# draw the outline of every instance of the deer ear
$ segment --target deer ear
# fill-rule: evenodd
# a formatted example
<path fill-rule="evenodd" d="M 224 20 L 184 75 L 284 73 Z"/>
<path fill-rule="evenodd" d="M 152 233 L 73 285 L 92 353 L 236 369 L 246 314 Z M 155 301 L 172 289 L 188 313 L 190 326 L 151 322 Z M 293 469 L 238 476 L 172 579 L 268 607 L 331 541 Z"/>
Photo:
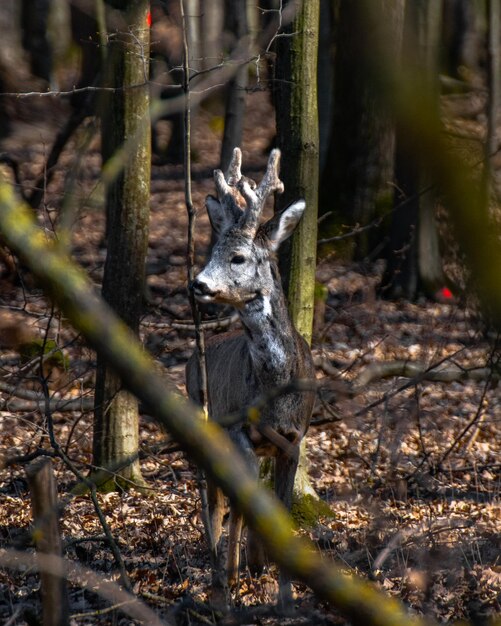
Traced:
<path fill-rule="evenodd" d="M 211 225 L 215 233 L 218 234 L 224 229 L 228 222 L 228 218 L 227 214 L 225 210 L 219 201 L 211 195 L 208 195 L 206 198 L 205 203 Z"/>
<path fill-rule="evenodd" d="M 306 205 L 304 200 L 298 200 L 280 212 L 276 214 L 262 226 L 263 230 L 270 242 L 272 251 L 276 251 L 282 243 L 293 233 L 303 214 Z"/>

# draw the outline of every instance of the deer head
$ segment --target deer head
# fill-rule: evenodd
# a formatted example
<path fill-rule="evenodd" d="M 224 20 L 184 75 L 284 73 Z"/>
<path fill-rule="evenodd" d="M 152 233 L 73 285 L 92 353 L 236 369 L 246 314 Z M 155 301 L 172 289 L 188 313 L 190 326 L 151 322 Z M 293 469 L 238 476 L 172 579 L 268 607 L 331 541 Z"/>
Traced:
<path fill-rule="evenodd" d="M 259 186 L 241 174 L 241 150 L 235 147 L 226 178 L 220 170 L 213 172 L 218 198 L 209 195 L 206 199 L 206 205 L 212 227 L 218 237 L 208 264 L 193 282 L 194 295 L 199 301 L 227 303 L 239 308 L 261 296 L 270 296 L 279 282 L 274 255 L 281 243 L 291 235 L 302 216 L 305 206 L 304 200 L 298 200 L 261 225 L 260 219 L 267 197 L 274 192 L 283 192 L 283 185 L 278 176 L 280 152 L 277 148 L 271 152 L 266 172 Z"/>

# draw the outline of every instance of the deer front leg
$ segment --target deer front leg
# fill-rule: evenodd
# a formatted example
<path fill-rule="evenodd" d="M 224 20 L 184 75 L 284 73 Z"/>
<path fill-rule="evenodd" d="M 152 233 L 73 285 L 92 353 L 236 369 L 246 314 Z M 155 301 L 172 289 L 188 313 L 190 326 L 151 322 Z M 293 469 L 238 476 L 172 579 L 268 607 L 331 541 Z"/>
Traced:
<path fill-rule="evenodd" d="M 226 576 L 225 557 L 222 538 L 222 524 L 226 506 L 225 497 L 222 490 L 209 481 L 207 486 L 208 496 L 208 501 L 210 520 L 210 537 L 208 537 L 212 567 L 212 587 L 210 596 L 212 605 L 221 610 L 225 610 L 228 605 L 228 592 Z"/>
<path fill-rule="evenodd" d="M 239 576 L 240 557 L 243 522 L 243 516 L 235 509 L 231 507 L 230 514 L 230 521 L 228 547 L 227 571 L 228 585 L 231 587 L 237 584 Z"/>
<path fill-rule="evenodd" d="M 256 533 L 252 529 L 248 528 L 247 531 L 247 547 L 246 551 L 247 557 L 247 565 L 250 571 L 253 576 L 259 576 L 262 572 L 266 562 L 266 553 L 263 546 L 262 541 Z"/>
<path fill-rule="evenodd" d="M 243 515 L 233 506 L 230 507 L 230 520 L 228 546 L 227 571 L 227 576 L 229 587 L 233 586 L 238 583 L 240 562 L 241 542 L 243 526 Z M 257 461 L 252 443 L 247 433 L 239 429 L 230 431 L 230 436 L 243 455 L 251 472 L 257 481 L 258 477 L 258 468 Z"/>
<path fill-rule="evenodd" d="M 222 533 L 222 525 L 225 512 L 225 497 L 221 489 L 216 486 L 212 483 L 208 481 L 207 490 L 208 501 L 211 529 L 211 538 L 212 544 L 210 547 L 212 552 L 216 550 Z"/>

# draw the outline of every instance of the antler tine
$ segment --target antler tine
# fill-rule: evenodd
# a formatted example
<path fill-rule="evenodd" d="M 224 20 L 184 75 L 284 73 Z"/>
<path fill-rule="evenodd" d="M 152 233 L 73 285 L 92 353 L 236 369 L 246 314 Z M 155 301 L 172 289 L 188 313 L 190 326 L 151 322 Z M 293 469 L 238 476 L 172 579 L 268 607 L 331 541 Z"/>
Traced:
<path fill-rule="evenodd" d="M 241 151 L 239 147 L 234 147 L 232 158 L 227 170 L 226 175 L 226 179 L 228 184 L 235 187 L 242 177 L 241 168 L 242 159 L 242 155 Z"/>
<path fill-rule="evenodd" d="M 263 178 L 256 191 L 256 194 L 260 197 L 263 206 L 269 194 L 274 192 L 283 193 L 284 189 L 284 186 L 278 175 L 281 153 L 279 149 L 274 149 L 270 154 L 268 161 L 267 169 Z"/>
<path fill-rule="evenodd" d="M 256 231 L 259 223 L 259 219 L 268 195 L 276 191 L 280 193 L 284 192 L 284 186 L 278 175 L 278 169 L 280 161 L 280 150 L 274 149 L 271 153 L 269 158 L 266 172 L 261 182 L 257 188 L 253 188 L 246 180 L 244 176 L 238 183 L 238 188 L 247 205 L 247 210 L 243 219 L 243 228 L 253 235 Z"/>
<path fill-rule="evenodd" d="M 214 178 L 217 195 L 219 202 L 228 215 L 233 215 L 233 219 L 238 220 L 241 216 L 242 212 L 238 205 L 237 198 L 238 190 L 237 192 L 237 187 L 232 186 L 226 179 L 222 171 L 218 169 L 214 171 Z"/>

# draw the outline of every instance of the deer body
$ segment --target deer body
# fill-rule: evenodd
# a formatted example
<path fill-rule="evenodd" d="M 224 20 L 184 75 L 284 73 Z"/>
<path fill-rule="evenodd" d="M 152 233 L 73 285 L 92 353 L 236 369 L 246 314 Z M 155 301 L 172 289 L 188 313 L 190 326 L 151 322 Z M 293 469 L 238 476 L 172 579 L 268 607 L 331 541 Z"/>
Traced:
<path fill-rule="evenodd" d="M 292 233 L 304 210 L 304 201 L 298 201 L 260 226 L 259 220 L 266 198 L 272 191 L 284 190 L 277 173 L 280 151 L 274 150 L 270 156 L 267 171 L 259 187 L 240 174 L 241 152 L 235 149 L 227 181 L 219 170 L 214 173 L 219 200 L 209 196 L 206 201 L 212 226 L 219 236 L 208 264 L 195 280 L 192 288 L 198 301 L 230 303 L 237 308 L 244 330 L 217 335 L 207 342 L 206 353 L 209 416 L 216 422 L 225 416 L 239 412 L 280 388 L 297 380 L 314 380 L 314 367 L 308 345 L 294 328 L 288 313 L 275 257 L 279 244 Z M 275 457 L 275 493 L 290 510 L 300 443 L 308 427 L 314 400 L 314 392 L 293 391 L 273 397 L 261 408 L 257 425 L 243 421 L 228 427 L 228 433 L 248 462 L 250 470 L 258 477 L 257 456 Z M 238 573 L 240 536 L 242 527 L 242 519 L 239 513 L 232 510 L 230 516 L 227 574 L 230 584 L 235 582 Z M 224 512 L 224 499 L 220 490 L 209 484 L 209 506 L 211 515 L 214 553 L 218 552 Z M 186 384 L 189 395 L 195 402 L 199 401 L 200 380 L 197 357 L 195 353 L 187 363 Z M 248 561 L 257 567 L 261 566 L 262 554 L 256 543 L 248 548 Z M 281 588 L 290 585 L 282 574 Z M 242 198 L 247 206 L 241 209 Z"/>

